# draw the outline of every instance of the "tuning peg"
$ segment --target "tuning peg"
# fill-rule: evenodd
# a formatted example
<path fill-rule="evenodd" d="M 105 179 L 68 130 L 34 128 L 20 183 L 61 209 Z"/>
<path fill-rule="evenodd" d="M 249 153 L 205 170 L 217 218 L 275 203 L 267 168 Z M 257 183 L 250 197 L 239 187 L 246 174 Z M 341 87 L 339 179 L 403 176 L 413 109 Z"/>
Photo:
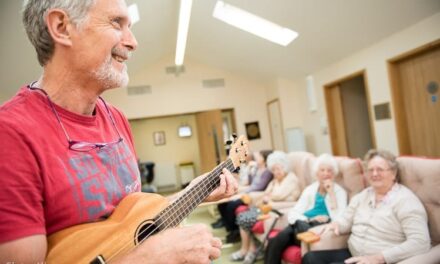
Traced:
<path fill-rule="evenodd" d="M 232 140 L 227 140 L 225 144 L 225 145 L 229 146 L 233 143 Z"/>
<path fill-rule="evenodd" d="M 236 133 L 232 133 L 232 135 L 234 142 L 235 142 L 238 137 Z"/>

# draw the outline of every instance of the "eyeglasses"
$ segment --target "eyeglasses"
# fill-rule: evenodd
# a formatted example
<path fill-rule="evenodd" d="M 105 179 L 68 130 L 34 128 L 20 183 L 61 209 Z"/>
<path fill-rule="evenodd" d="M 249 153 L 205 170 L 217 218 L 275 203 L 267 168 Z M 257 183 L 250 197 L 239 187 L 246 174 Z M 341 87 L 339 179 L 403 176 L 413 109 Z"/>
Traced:
<path fill-rule="evenodd" d="M 367 169 L 367 173 L 370 175 L 374 174 L 374 170 L 375 171 L 379 174 L 381 174 L 385 172 L 386 171 L 392 170 L 389 168 L 385 169 L 378 167 L 380 168 L 369 168 Z"/>
<path fill-rule="evenodd" d="M 61 120 L 57 111 L 56 110 L 54 105 L 46 91 L 40 88 L 31 86 L 35 83 L 33 83 L 27 87 L 30 88 L 28 89 L 42 92 L 47 98 L 50 106 L 58 121 L 66 137 L 69 145 L 69 149 L 76 151 L 82 152 L 86 152 L 90 151 L 94 149 L 101 149 L 108 146 L 112 145 L 117 144 L 123 141 L 123 139 L 120 134 L 110 111 L 104 100 L 100 96 L 99 98 L 103 103 L 113 126 L 118 136 L 118 140 L 111 142 L 106 142 L 94 143 L 83 141 L 72 140 L 69 136 Z"/>

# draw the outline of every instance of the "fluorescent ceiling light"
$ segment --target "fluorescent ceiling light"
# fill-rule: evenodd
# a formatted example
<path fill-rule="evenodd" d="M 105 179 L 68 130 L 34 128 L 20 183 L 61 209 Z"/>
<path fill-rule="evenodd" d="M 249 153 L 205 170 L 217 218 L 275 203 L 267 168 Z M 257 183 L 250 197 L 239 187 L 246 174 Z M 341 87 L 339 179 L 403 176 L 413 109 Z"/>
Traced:
<path fill-rule="evenodd" d="M 178 26 L 178 30 L 176 50 L 175 64 L 178 66 L 183 65 L 188 31 L 191 12 L 192 0 L 180 0 L 179 22 Z"/>
<path fill-rule="evenodd" d="M 298 33 L 290 29 L 286 28 L 238 8 L 231 5 L 227 4 L 222 1 L 217 1 L 213 13 L 214 17 L 236 27 L 260 37 L 276 43 L 283 46 L 286 46 L 298 36 Z"/>
<path fill-rule="evenodd" d="M 136 3 L 133 4 L 128 7 L 129 18 L 130 17 L 132 25 L 133 25 L 139 21 L 140 19 L 138 8 Z"/>

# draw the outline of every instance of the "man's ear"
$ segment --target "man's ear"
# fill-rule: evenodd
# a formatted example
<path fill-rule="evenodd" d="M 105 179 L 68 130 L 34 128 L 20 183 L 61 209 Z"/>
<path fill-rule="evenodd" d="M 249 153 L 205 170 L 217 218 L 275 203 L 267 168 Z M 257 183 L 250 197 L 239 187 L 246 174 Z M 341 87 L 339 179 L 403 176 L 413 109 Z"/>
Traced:
<path fill-rule="evenodd" d="M 58 9 L 52 9 L 48 11 L 46 18 L 46 23 L 49 33 L 53 39 L 54 43 L 58 43 L 62 45 L 70 46 L 72 45 L 70 33 L 71 26 L 69 18 L 67 14 L 64 10 Z"/>

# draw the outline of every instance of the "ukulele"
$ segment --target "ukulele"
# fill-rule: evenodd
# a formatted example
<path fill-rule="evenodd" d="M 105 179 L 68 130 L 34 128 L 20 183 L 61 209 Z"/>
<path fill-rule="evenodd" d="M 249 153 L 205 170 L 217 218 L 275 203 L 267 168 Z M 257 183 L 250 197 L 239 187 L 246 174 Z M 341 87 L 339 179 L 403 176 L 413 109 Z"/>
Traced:
<path fill-rule="evenodd" d="M 217 166 L 200 181 L 190 188 L 170 205 L 168 199 L 157 194 L 136 192 L 128 195 L 119 203 L 110 217 L 103 221 L 77 225 L 62 230 L 48 236 L 48 253 L 46 259 L 46 263 L 80 263 L 103 264 L 128 253 L 151 236 L 168 228 L 176 227 L 201 203 L 208 197 L 210 193 L 220 185 L 220 176 L 223 168 L 233 171 L 244 161 L 248 151 L 246 139 L 241 135 L 231 146 L 228 159 Z"/>

